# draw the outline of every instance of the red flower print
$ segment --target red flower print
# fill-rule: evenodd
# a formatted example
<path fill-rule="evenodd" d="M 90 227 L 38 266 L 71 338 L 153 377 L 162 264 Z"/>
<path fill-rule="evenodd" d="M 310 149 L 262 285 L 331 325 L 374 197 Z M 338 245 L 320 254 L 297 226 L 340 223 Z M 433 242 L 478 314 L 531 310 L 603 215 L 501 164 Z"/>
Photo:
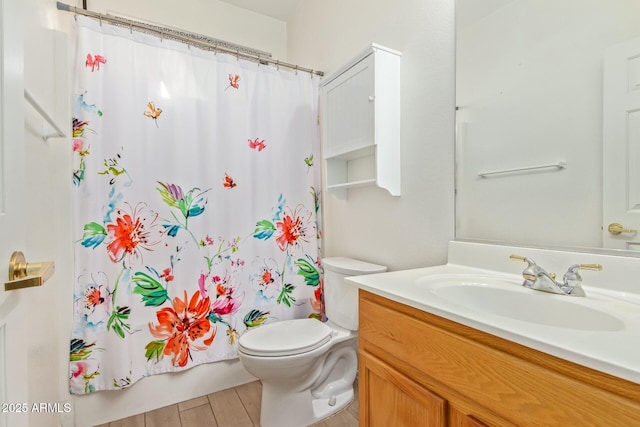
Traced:
<path fill-rule="evenodd" d="M 90 286 L 85 293 L 85 307 L 90 310 L 103 303 L 106 299 L 102 296 L 101 287 L 103 286 Z"/>
<path fill-rule="evenodd" d="M 265 286 L 274 282 L 274 280 L 272 276 L 272 272 L 268 270 L 264 270 L 261 276 L 261 284 L 265 285 Z"/>
<path fill-rule="evenodd" d="M 199 288 L 199 292 L 204 299 L 207 295 L 207 291 L 205 283 L 207 278 L 207 275 L 201 273 L 198 282 Z"/>
<path fill-rule="evenodd" d="M 317 287 L 312 298 L 310 298 L 310 304 L 313 310 L 317 313 L 322 313 L 322 303 L 323 299 L 322 290 L 322 283 L 321 285 Z"/>
<path fill-rule="evenodd" d="M 167 340 L 163 351 L 163 355 L 172 355 L 172 365 L 182 367 L 186 366 L 191 357 L 191 350 L 205 350 L 214 340 L 217 328 L 212 326 L 208 318 L 210 307 L 209 297 L 201 298 L 200 292 L 195 292 L 188 302 L 187 291 L 184 291 L 184 300 L 177 297 L 173 300 L 173 307 L 166 307 L 156 312 L 158 326 L 149 323 L 149 330 L 154 337 Z M 195 344 L 201 340 L 204 346 Z M 211 331 L 210 336 L 205 337 Z"/>
<path fill-rule="evenodd" d="M 272 259 L 261 260 L 261 265 L 256 265 L 255 273 L 251 275 L 251 279 L 259 288 L 259 293 L 268 298 L 280 286 L 281 278 L 278 263 Z"/>
<path fill-rule="evenodd" d="M 87 54 L 85 66 L 86 64 L 86 67 L 91 67 L 91 71 L 99 70 L 100 68 L 100 64 L 106 64 L 106 60 L 103 56 L 99 55 L 92 56 L 91 54 Z"/>
<path fill-rule="evenodd" d="M 253 141 L 249 139 L 248 142 L 249 147 L 253 149 L 257 149 L 259 152 L 266 148 L 266 143 L 265 145 L 264 140 L 259 140 L 259 138 L 254 139 Z"/>
<path fill-rule="evenodd" d="M 73 141 L 73 151 L 76 152 L 83 152 L 84 150 L 84 141 L 83 141 L 80 139 L 74 138 Z"/>
<path fill-rule="evenodd" d="M 299 245 L 303 241 L 308 242 L 310 237 L 315 234 L 308 230 L 308 223 L 312 215 L 309 213 L 305 221 L 301 216 L 302 207 L 298 207 L 293 213 L 289 208 L 284 214 L 281 220 L 276 222 L 277 229 L 280 234 L 277 236 L 276 240 L 281 251 L 285 251 L 289 248 L 287 247 Z"/>
<path fill-rule="evenodd" d="M 173 281 L 174 277 L 171 273 L 173 273 L 172 272 L 171 268 L 165 268 L 161 274 L 160 277 L 165 279 L 166 283 L 167 282 Z"/>
<path fill-rule="evenodd" d="M 212 305 L 211 308 L 214 313 L 219 316 L 227 315 L 235 313 L 239 309 L 242 302 L 237 300 L 230 296 L 225 297 L 217 298 Z"/>
<path fill-rule="evenodd" d="M 153 212 L 148 218 L 142 215 L 143 206 L 140 203 L 131 213 L 127 213 L 119 209 L 116 212 L 118 216 L 114 224 L 107 224 L 107 230 L 110 240 L 107 245 L 107 249 L 110 258 L 114 263 L 119 262 L 128 257 L 129 262 L 133 258 L 138 259 L 142 257 L 141 249 L 150 250 L 152 246 L 159 242 L 151 240 L 153 228 L 158 215 Z"/>
<path fill-rule="evenodd" d="M 236 187 L 237 184 L 234 181 L 232 177 L 225 173 L 225 180 L 223 184 L 223 187 L 231 189 L 232 188 Z"/>
<path fill-rule="evenodd" d="M 75 370 L 74 370 L 72 365 L 71 371 L 72 370 L 71 374 L 73 378 L 76 378 L 80 376 L 80 375 L 84 375 L 88 370 L 88 364 L 85 362 L 79 362 L 75 363 Z"/>
<path fill-rule="evenodd" d="M 239 83 L 238 83 L 240 79 L 239 75 L 237 75 L 229 74 L 228 77 L 229 81 L 229 85 L 225 88 L 225 92 L 229 87 L 233 87 L 235 89 L 239 89 Z"/>
<path fill-rule="evenodd" d="M 227 289 L 222 283 L 218 283 L 216 287 L 216 290 L 217 296 L 223 296 L 227 294 Z M 230 293 L 233 291 L 232 288 Z"/>
<path fill-rule="evenodd" d="M 240 308 L 244 298 L 244 294 L 243 293 L 239 299 L 235 295 L 234 288 L 230 287 L 226 287 L 219 283 L 216 288 L 217 298 L 213 302 L 210 310 L 218 316 L 233 314 Z"/>

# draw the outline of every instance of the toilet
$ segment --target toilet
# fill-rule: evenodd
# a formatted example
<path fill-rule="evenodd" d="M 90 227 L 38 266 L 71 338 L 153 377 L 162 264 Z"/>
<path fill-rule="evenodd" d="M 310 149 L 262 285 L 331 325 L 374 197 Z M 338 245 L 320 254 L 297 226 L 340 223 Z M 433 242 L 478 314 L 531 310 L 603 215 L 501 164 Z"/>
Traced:
<path fill-rule="evenodd" d="M 313 318 L 278 321 L 249 330 L 239 338 L 239 358 L 245 369 L 262 381 L 262 398 L 260 426 L 265 427 L 299 427 L 309 425 L 329 416 L 345 407 L 354 399 L 353 385 L 357 372 L 358 289 L 345 283 L 344 277 L 385 272 L 387 267 L 343 257 L 332 257 L 321 260 L 324 270 L 324 295 L 327 320 L 326 324 Z"/>

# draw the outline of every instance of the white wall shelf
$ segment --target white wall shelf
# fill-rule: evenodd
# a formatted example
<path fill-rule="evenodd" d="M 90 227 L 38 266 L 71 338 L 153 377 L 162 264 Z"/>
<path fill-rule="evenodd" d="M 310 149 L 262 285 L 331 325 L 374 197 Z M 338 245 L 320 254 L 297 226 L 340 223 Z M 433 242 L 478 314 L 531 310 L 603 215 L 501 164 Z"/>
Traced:
<path fill-rule="evenodd" d="M 323 158 L 325 162 L 325 189 L 346 198 L 346 189 L 371 185 L 376 185 L 387 190 L 391 195 L 400 196 L 400 53 L 373 43 L 366 49 L 334 73 L 325 77 L 321 83 Z"/>

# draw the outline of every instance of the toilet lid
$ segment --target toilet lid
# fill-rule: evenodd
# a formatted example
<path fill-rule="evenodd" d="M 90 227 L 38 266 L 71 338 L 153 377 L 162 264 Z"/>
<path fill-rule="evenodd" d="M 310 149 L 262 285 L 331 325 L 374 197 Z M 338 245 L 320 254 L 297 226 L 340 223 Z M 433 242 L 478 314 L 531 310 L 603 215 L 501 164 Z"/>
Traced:
<path fill-rule="evenodd" d="M 300 354 L 316 349 L 330 340 L 332 332 L 331 328 L 325 324 L 313 318 L 280 321 L 265 325 L 245 332 L 239 339 L 239 350 L 249 355 L 264 356 L 280 356 Z"/>

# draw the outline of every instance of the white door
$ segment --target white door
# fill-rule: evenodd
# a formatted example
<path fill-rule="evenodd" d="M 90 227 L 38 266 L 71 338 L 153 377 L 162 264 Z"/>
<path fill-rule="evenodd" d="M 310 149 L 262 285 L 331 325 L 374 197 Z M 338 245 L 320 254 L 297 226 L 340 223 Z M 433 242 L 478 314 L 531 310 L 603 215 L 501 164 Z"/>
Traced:
<path fill-rule="evenodd" d="M 640 38 L 631 40 L 612 46 L 605 51 L 604 62 L 603 109 L 603 248 L 640 250 Z"/>
<path fill-rule="evenodd" d="M 24 233 L 25 227 L 20 212 L 25 162 L 23 144 L 24 140 L 23 87 L 23 40 L 21 22 L 21 12 L 22 2 L 13 0 L 0 0 L 0 193 L 0 406 L 0 427 L 22 427 L 28 425 L 29 402 L 27 400 L 27 341 L 28 331 L 24 330 L 27 304 L 24 290 L 6 291 L 4 285 L 8 278 L 8 266 L 11 253 L 17 250 L 24 251 Z"/>

